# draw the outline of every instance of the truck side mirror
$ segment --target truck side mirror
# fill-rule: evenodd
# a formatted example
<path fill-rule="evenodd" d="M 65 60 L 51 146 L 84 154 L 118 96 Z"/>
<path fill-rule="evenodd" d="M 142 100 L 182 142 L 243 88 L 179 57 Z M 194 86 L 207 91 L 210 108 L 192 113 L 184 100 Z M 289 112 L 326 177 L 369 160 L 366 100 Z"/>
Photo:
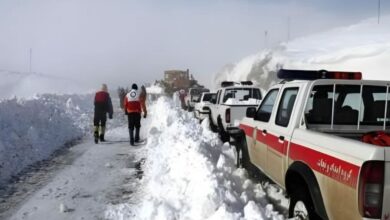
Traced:
<path fill-rule="evenodd" d="M 248 107 L 246 110 L 246 117 L 250 118 L 254 118 L 256 113 L 256 108 L 254 107 Z"/>

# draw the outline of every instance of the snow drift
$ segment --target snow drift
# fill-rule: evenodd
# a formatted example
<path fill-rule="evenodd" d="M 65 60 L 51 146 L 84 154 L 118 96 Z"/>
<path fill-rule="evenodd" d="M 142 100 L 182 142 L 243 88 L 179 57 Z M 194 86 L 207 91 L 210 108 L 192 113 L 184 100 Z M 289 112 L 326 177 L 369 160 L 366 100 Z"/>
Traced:
<path fill-rule="evenodd" d="M 378 26 L 376 18 L 368 19 L 358 24 L 340 28 L 318 34 L 296 39 L 288 43 L 283 43 L 275 48 L 262 51 L 257 54 L 246 57 L 236 64 L 227 66 L 219 73 L 215 77 L 215 85 L 218 86 L 220 82 L 225 80 L 238 81 L 251 80 L 257 83 L 261 87 L 265 89 L 277 81 L 276 76 L 276 71 L 281 68 L 300 69 L 320 69 L 346 71 L 362 71 L 364 79 L 385 80 L 390 80 L 390 74 L 388 74 L 388 63 L 390 59 L 390 20 L 390 16 L 383 16 L 380 24 Z"/>
<path fill-rule="evenodd" d="M 93 110 L 92 95 L 41 95 L 28 100 L 22 99 L 13 99 L 0 101 L 0 185 L 6 182 L 12 177 L 28 166 L 38 161 L 46 159 L 56 150 L 82 137 L 88 131 Z"/>
<path fill-rule="evenodd" d="M 266 192 L 275 188 L 250 181 L 245 170 L 235 168 L 233 147 L 227 143 L 223 144 L 215 133 L 212 133 L 208 127 L 207 119 L 200 125 L 191 114 L 181 110 L 178 101 L 172 101 L 166 98 L 160 98 L 151 108 L 151 121 L 148 138 L 148 144 L 144 148 L 144 157 L 146 161 L 143 166 L 144 176 L 139 183 L 139 204 L 122 204 L 110 206 L 106 212 L 106 218 L 111 219 L 232 219 L 284 219 L 283 215 L 273 210 L 273 205 L 269 204 Z M 277 200 L 282 201 L 280 205 L 286 207 L 286 200 L 280 199 L 285 197 L 281 191 L 273 190 L 273 195 Z"/>

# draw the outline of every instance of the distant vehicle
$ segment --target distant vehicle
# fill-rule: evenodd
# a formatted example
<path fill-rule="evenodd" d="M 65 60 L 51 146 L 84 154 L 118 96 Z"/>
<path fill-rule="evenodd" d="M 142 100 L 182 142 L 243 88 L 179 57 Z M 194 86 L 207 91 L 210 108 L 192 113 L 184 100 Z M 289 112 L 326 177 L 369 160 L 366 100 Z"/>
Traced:
<path fill-rule="evenodd" d="M 210 108 L 211 100 L 216 98 L 216 93 L 208 92 L 203 92 L 199 99 L 199 100 L 200 101 L 195 103 L 194 113 L 195 117 L 201 121 L 209 117 L 210 112 Z"/>
<path fill-rule="evenodd" d="M 221 137 L 222 141 L 229 141 L 229 134 L 226 132 L 230 129 L 237 128 L 240 120 L 245 117 L 246 110 L 250 107 L 256 107 L 260 104 L 262 97 L 261 90 L 253 85 L 250 81 L 239 82 L 239 83 L 226 81 L 221 83 L 221 88 L 217 90 L 216 97 L 211 101 L 210 110 L 210 126 L 213 131 L 218 131 Z"/>
<path fill-rule="evenodd" d="M 195 106 L 195 103 L 199 102 L 200 97 L 203 92 L 208 92 L 211 90 L 204 88 L 190 88 L 188 92 L 186 98 L 185 96 L 185 101 L 187 108 L 188 111 L 193 111 Z"/>
<path fill-rule="evenodd" d="M 284 189 L 290 197 L 289 217 L 295 219 L 330 219 L 334 220 L 359 219 L 372 219 L 383 220 L 390 219 L 390 81 L 361 80 L 361 73 L 291 70 L 280 70 L 278 76 L 285 80 L 270 88 L 258 108 L 248 108 L 244 119 L 240 121 L 239 129 L 229 131 L 235 140 L 238 154 L 237 162 L 250 171 L 258 168 Z"/>

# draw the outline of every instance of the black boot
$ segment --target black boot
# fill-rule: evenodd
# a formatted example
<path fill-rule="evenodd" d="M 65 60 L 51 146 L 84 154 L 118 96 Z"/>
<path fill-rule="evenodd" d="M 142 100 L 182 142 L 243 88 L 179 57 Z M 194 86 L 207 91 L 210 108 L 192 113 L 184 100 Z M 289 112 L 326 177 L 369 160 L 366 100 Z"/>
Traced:
<path fill-rule="evenodd" d="M 95 144 L 97 144 L 99 139 L 99 136 L 97 131 L 95 131 L 94 134 L 94 138 Z"/>
<path fill-rule="evenodd" d="M 140 128 L 136 128 L 135 131 L 135 142 L 139 142 L 140 140 L 139 136 L 140 130 Z"/>
<path fill-rule="evenodd" d="M 99 137 L 101 142 L 105 142 L 104 135 L 105 134 L 100 134 L 100 136 Z"/>
<path fill-rule="evenodd" d="M 130 145 L 133 146 L 134 146 L 134 130 L 130 129 L 129 128 L 130 141 Z"/>

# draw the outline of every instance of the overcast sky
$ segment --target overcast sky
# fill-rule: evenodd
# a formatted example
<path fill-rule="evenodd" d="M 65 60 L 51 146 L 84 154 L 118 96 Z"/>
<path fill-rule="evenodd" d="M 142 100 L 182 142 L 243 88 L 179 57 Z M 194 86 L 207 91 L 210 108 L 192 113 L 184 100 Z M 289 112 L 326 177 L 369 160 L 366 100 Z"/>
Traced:
<path fill-rule="evenodd" d="M 27 72 L 29 68 L 29 49 L 33 51 L 32 67 L 33 71 L 77 80 L 92 87 L 99 87 L 103 81 L 114 87 L 121 85 L 126 86 L 134 82 L 150 82 L 161 78 L 165 69 L 189 69 L 202 84 L 211 85 L 212 76 L 226 64 L 238 61 L 244 57 L 288 39 L 288 26 L 290 22 L 290 39 L 341 26 L 352 24 L 364 19 L 377 16 L 378 1 L 374 0 L 223 0 L 163 0 L 157 1 L 145 0 L 0 0 L 0 69 Z M 382 14 L 390 13 L 390 2 L 381 0 Z M 268 34 L 267 40 L 264 36 L 266 30 Z"/>

